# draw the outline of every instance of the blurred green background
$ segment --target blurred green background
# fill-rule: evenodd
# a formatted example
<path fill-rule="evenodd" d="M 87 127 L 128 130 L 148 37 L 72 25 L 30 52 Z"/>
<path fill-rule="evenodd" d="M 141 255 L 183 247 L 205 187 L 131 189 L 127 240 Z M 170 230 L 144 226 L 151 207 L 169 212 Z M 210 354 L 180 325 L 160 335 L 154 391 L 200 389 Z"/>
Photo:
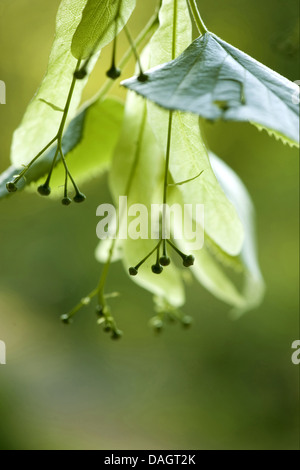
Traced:
<path fill-rule="evenodd" d="M 184 310 L 195 317 L 193 328 L 187 331 L 172 325 L 160 336 L 155 336 L 146 324 L 153 313 L 151 296 L 131 283 L 119 265 L 113 266 L 108 288 L 124 294 L 113 303 L 114 314 L 126 335 L 120 343 L 111 342 L 95 324 L 93 309 L 89 308 L 80 313 L 72 327 L 62 326 L 58 318 L 95 286 L 100 270 L 93 256 L 96 245 L 96 207 L 109 198 L 105 177 L 83 187 L 89 199 L 85 205 L 64 209 L 59 203 L 42 199 L 35 194 L 23 193 L 0 203 L 0 339 L 7 343 L 7 365 L 0 368 L 0 449 L 297 449 L 299 445 L 299 368 L 291 363 L 291 343 L 299 337 L 298 269 L 299 181 L 298 152 L 276 141 L 247 124 L 219 124 L 205 126 L 207 139 L 212 149 L 235 169 L 248 186 L 256 205 L 261 263 L 267 286 L 264 304 L 238 321 L 229 319 L 227 306 L 215 299 L 196 282 L 188 287 L 188 302 Z M 45 71 L 54 31 L 55 14 L 60 0 L 0 0 L 0 79 L 7 83 L 7 104 L 0 107 L 0 171 L 9 166 L 9 148 L 13 131 L 17 126 Z M 211 30 L 293 81 L 299 79 L 299 0 L 276 1 L 272 0 L 201 0 L 199 4 L 205 22 Z M 138 0 L 138 8 L 130 23 L 133 33 L 137 34 L 156 4 L 155 0 Z M 103 83 L 111 52 L 109 46 L 98 64 L 85 96 L 90 97 Z"/>

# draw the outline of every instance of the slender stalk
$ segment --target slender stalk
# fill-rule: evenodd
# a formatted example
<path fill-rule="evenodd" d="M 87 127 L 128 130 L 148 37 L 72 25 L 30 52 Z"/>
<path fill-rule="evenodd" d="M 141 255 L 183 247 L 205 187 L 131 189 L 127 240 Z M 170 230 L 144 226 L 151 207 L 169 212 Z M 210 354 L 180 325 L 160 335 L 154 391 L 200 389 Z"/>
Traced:
<path fill-rule="evenodd" d="M 50 182 L 52 175 L 57 159 L 59 152 L 59 148 L 57 147 L 55 155 L 53 159 L 49 173 L 45 184 L 47 187 L 50 183 Z"/>
<path fill-rule="evenodd" d="M 16 184 L 27 172 L 31 167 L 48 149 L 57 139 L 57 137 L 56 137 L 50 141 L 43 149 L 29 164 L 25 166 L 24 170 L 14 179 L 14 183 Z"/>
<path fill-rule="evenodd" d="M 165 172 L 164 182 L 163 199 L 163 209 L 162 228 L 162 232 L 161 236 L 163 240 L 163 253 L 166 254 L 166 208 L 168 192 L 168 181 L 170 161 L 171 151 L 172 126 L 173 124 L 173 111 L 170 111 L 169 116 L 168 130 L 167 143 L 166 157 Z M 173 25 L 172 48 L 172 60 L 174 60 L 176 56 L 176 42 L 177 30 L 178 8 L 178 0 L 174 0 Z"/>
<path fill-rule="evenodd" d="M 156 251 L 158 251 L 157 262 L 158 265 L 159 263 L 159 250 L 161 243 L 161 241 L 159 241 L 159 242 L 151 252 L 141 261 L 140 262 L 140 263 L 134 268 L 138 270 L 155 252 Z"/>
<path fill-rule="evenodd" d="M 145 129 L 147 113 L 145 106 L 143 117 L 139 134 L 137 141 L 137 146 L 134 161 L 133 161 L 125 190 L 125 194 L 128 196 L 131 191 L 135 173 L 137 168 L 141 150 L 141 145 Z M 104 290 L 112 259 L 116 243 L 117 238 L 119 234 L 120 228 L 120 221 L 118 221 L 116 232 L 116 239 L 113 239 L 110 249 L 108 258 L 103 270 L 101 276 L 98 287 L 99 304 L 103 306 L 105 305 Z M 122 214 L 123 216 L 127 214 Z"/>
<path fill-rule="evenodd" d="M 72 99 L 77 79 L 73 76 L 72 82 L 70 88 L 66 103 L 64 110 L 64 112 L 57 136 L 58 142 L 60 144 L 62 140 L 63 133 L 67 119 Z M 80 60 L 78 60 L 76 67 L 75 73 L 79 70 L 80 66 Z"/>
<path fill-rule="evenodd" d="M 201 36 L 202 35 L 203 35 L 208 32 L 208 31 L 202 19 L 197 5 L 196 0 L 188 0 L 188 3 L 192 12 L 196 25 Z"/>
<path fill-rule="evenodd" d="M 138 53 L 134 42 L 127 26 L 128 25 L 124 25 L 124 30 L 127 37 L 129 43 L 134 54 L 139 67 L 140 75 L 144 75 L 143 70 L 139 54 Z"/>
<path fill-rule="evenodd" d="M 142 44 L 149 34 L 150 35 L 156 29 L 158 22 L 158 11 L 149 21 L 145 27 L 138 36 L 134 42 L 136 49 Z M 89 106 L 89 104 L 93 102 L 106 96 L 113 87 L 115 85 L 115 81 L 108 79 L 97 93 L 92 99 L 87 102 L 85 106 Z M 122 69 L 126 66 L 130 59 L 133 53 L 132 47 L 130 46 L 118 64 L 118 68 Z"/>
<path fill-rule="evenodd" d="M 163 193 L 163 208 L 162 227 L 162 231 L 161 236 L 163 240 L 163 249 L 164 255 L 166 252 L 166 218 L 168 190 L 169 185 L 168 184 L 169 168 L 170 164 L 171 148 L 172 131 L 173 119 L 173 111 L 170 111 L 169 115 L 168 134 L 167 141 L 166 160 L 165 167 L 164 188 Z"/>
<path fill-rule="evenodd" d="M 169 240 L 167 240 L 167 242 L 179 255 L 183 258 L 187 257 L 186 256 L 183 252 L 176 247 L 176 245 L 175 245 Z"/>

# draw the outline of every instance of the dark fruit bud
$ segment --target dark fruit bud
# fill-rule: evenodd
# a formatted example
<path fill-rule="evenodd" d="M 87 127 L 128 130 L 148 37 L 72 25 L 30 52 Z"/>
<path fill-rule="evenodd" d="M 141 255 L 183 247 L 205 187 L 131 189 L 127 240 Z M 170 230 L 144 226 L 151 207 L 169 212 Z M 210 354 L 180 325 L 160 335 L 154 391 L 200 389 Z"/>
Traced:
<path fill-rule="evenodd" d="M 169 259 L 167 256 L 164 256 L 160 258 L 160 264 L 164 267 L 168 267 L 171 263 L 170 257 Z"/>
<path fill-rule="evenodd" d="M 186 328 L 189 328 L 192 324 L 193 320 L 192 317 L 188 316 L 184 316 L 181 321 L 182 321 L 182 325 Z"/>
<path fill-rule="evenodd" d="M 110 70 L 108 70 L 106 74 L 108 78 L 113 79 L 111 80 L 116 80 L 120 77 L 122 72 L 121 71 L 120 69 L 114 66 L 112 66 Z"/>
<path fill-rule="evenodd" d="M 163 267 L 159 264 L 154 265 L 152 267 L 152 271 L 153 273 L 158 275 L 162 274 L 163 270 Z"/>
<path fill-rule="evenodd" d="M 107 324 L 104 328 L 103 331 L 106 333 L 110 333 L 111 331 L 111 326 Z"/>
<path fill-rule="evenodd" d="M 82 203 L 86 200 L 86 196 L 82 193 L 77 193 L 73 199 L 75 203 Z"/>
<path fill-rule="evenodd" d="M 104 314 L 104 311 L 102 306 L 98 305 L 96 308 L 96 315 L 100 318 L 102 318 Z"/>
<path fill-rule="evenodd" d="M 149 76 L 142 72 L 138 77 L 138 81 L 144 83 L 148 81 L 149 80 Z"/>
<path fill-rule="evenodd" d="M 10 182 L 6 184 L 6 188 L 9 193 L 13 193 L 17 191 L 18 189 L 15 183 L 11 182 Z"/>
<path fill-rule="evenodd" d="M 151 321 L 151 325 L 154 330 L 159 333 L 163 330 L 163 326 L 164 326 L 163 322 L 160 318 L 156 317 L 154 317 Z"/>
<path fill-rule="evenodd" d="M 72 322 L 71 321 L 70 317 L 66 314 L 65 314 L 61 316 L 61 320 L 63 324 L 68 325 Z"/>
<path fill-rule="evenodd" d="M 74 72 L 74 77 L 78 80 L 82 80 L 87 76 L 87 72 L 84 68 Z"/>
<path fill-rule="evenodd" d="M 118 340 L 122 338 L 123 334 L 124 333 L 120 330 L 116 330 L 114 331 L 113 332 L 111 338 L 114 340 Z"/>
<path fill-rule="evenodd" d="M 136 268 L 132 267 L 129 269 L 129 272 L 130 276 L 137 276 L 138 274 L 138 270 Z"/>
<path fill-rule="evenodd" d="M 72 200 L 68 197 L 66 197 L 62 199 L 62 205 L 67 206 L 69 206 L 72 202 Z"/>
<path fill-rule="evenodd" d="M 183 261 L 183 265 L 188 268 L 194 265 L 195 261 L 195 260 L 194 256 L 190 255 L 191 256 L 186 256 L 184 260 Z"/>
<path fill-rule="evenodd" d="M 49 196 L 51 193 L 51 188 L 47 185 L 42 185 L 38 187 L 38 193 L 42 196 Z"/>

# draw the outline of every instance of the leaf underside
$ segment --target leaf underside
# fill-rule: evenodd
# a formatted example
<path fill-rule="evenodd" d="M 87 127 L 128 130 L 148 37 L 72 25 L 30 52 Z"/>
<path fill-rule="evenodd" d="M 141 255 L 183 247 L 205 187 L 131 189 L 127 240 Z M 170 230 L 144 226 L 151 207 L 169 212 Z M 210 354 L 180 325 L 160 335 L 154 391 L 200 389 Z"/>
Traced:
<path fill-rule="evenodd" d="M 93 103 L 88 107 L 82 110 L 70 123 L 64 135 L 62 143 L 63 150 L 65 155 L 68 160 L 68 165 L 77 182 L 81 183 L 95 176 L 107 169 L 110 163 L 113 152 L 118 139 L 123 117 L 123 105 L 118 99 L 108 98 L 104 100 L 99 100 Z M 29 187 L 33 183 L 38 181 L 48 174 L 55 154 L 56 147 L 54 145 L 47 153 L 38 160 L 28 171 L 25 178 L 22 178 L 17 185 L 19 190 Z M 12 180 L 14 176 L 19 174 L 23 168 L 12 165 L 0 177 L 0 199 L 9 195 L 6 188 L 6 183 Z M 64 168 L 59 160 L 51 180 L 51 185 L 54 190 L 59 188 L 64 180 Z"/>
<path fill-rule="evenodd" d="M 171 110 L 179 110 L 193 113 L 212 121 L 222 120 L 227 121 L 247 121 L 267 130 L 277 137 L 290 144 L 299 146 L 299 106 L 293 98 L 298 90 L 297 85 L 283 77 L 211 33 L 206 33 L 191 44 L 177 59 L 154 68 L 147 72 L 149 78 L 146 83 L 141 83 L 136 77 L 123 81 L 123 85 L 164 108 Z"/>
<path fill-rule="evenodd" d="M 16 167 L 27 164 L 56 136 L 62 117 L 61 113 L 56 109 L 64 109 L 76 66 L 77 61 L 73 56 L 70 49 L 73 36 L 81 17 L 86 0 L 62 0 L 57 14 L 55 38 L 50 55 L 46 74 L 37 92 L 28 106 L 21 123 L 14 133 L 11 152 L 11 162 Z M 72 120 L 76 113 L 81 97 L 82 92 L 88 80 L 88 75 L 85 80 L 78 81 L 73 94 L 72 101 L 68 115 L 67 124 Z M 89 71 L 91 71 L 97 58 L 89 67 Z M 55 105 L 56 110 L 49 103 Z"/>

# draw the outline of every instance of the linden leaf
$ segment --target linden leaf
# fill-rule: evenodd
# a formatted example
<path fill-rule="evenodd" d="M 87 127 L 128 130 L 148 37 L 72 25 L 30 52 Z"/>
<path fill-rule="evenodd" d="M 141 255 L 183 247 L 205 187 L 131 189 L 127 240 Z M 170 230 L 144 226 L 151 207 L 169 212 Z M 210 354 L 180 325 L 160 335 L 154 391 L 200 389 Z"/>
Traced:
<path fill-rule="evenodd" d="M 225 121 L 247 121 L 276 134 L 276 136 L 293 145 L 299 146 L 299 103 L 293 98 L 299 87 L 295 84 L 224 41 L 213 34 L 208 32 L 196 40 L 176 59 L 154 68 L 148 72 L 148 81 L 143 83 L 134 78 L 123 81 L 123 85 L 166 109 L 190 112 L 212 121 L 221 119 Z"/>

